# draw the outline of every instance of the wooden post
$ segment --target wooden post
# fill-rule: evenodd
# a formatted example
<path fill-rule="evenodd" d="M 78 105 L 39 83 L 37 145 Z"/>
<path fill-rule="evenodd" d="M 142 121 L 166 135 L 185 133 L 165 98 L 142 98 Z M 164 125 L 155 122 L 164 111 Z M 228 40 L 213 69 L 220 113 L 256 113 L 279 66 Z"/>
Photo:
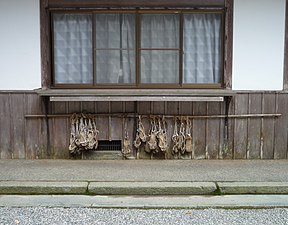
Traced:
<path fill-rule="evenodd" d="M 225 41 L 224 52 L 225 50 L 224 56 L 225 54 L 224 63 L 224 88 L 228 89 L 232 89 L 232 67 L 233 47 L 233 4 L 234 0 L 225 0 L 225 7 L 226 11 L 225 16 Z"/>
<path fill-rule="evenodd" d="M 40 2 L 40 36 L 41 42 L 40 40 L 41 46 L 41 85 L 43 89 L 47 89 L 50 85 L 50 75 L 49 70 L 50 72 L 49 63 L 49 56 L 50 52 L 49 47 L 50 49 L 49 40 L 49 19 L 48 4 L 48 0 L 39 0 Z"/>

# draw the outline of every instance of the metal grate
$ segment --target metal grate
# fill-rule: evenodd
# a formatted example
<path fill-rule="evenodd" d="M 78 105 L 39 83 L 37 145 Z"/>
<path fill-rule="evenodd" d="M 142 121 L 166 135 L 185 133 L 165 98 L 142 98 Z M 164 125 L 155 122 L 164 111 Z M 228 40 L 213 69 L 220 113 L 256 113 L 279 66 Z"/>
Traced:
<path fill-rule="evenodd" d="M 99 140 L 98 142 L 98 146 L 96 150 L 97 151 L 121 151 L 122 147 L 121 140 L 111 140 L 113 141 L 105 140 Z"/>

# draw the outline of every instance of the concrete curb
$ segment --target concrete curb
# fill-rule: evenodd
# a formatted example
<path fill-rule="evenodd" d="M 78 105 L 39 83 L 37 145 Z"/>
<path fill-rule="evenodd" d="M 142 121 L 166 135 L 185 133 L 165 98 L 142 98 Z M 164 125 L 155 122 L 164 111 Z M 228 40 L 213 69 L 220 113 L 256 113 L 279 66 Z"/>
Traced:
<path fill-rule="evenodd" d="M 33 195 L 46 194 L 86 194 L 88 182 L 42 182 L 20 181 L 1 181 L 0 184 L 0 194 L 4 195 L 9 194 L 17 194 L 28 195 L 35 194 Z"/>
<path fill-rule="evenodd" d="M 216 184 L 212 182 L 91 182 L 88 187 L 88 192 L 92 194 L 99 195 L 210 195 L 214 193 L 217 189 Z"/>
<path fill-rule="evenodd" d="M 219 189 L 220 193 L 223 194 L 288 194 L 288 182 L 217 182 Z"/>
<path fill-rule="evenodd" d="M 97 181 L 89 182 L 59 182 L 49 181 L 45 182 L 29 181 L 0 181 L 0 195 L 45 195 L 56 194 L 73 195 L 77 194 L 82 195 L 226 195 L 249 194 L 268 194 L 281 195 L 285 194 L 288 195 L 288 182 L 95 182 Z"/>

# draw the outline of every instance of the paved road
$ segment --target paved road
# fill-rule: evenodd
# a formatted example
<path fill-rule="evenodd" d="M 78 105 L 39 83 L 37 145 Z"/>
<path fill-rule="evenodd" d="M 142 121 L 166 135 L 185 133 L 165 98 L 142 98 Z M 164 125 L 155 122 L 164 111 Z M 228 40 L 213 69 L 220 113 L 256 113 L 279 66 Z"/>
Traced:
<path fill-rule="evenodd" d="M 217 209 L 195 210 L 166 210 L 150 210 L 128 209 L 102 209 L 80 208 L 49 208 L 39 207 L 37 208 L 0 208 L 0 224 L 19 224 L 23 225 L 30 224 L 36 225 L 39 224 L 43 225 L 48 224 L 50 225 L 55 224 L 107 224 L 112 225 L 125 224 L 129 225 L 130 224 L 145 224 L 149 225 L 154 224 L 177 225 L 175 224 L 214 225 L 220 224 L 223 225 L 235 225 L 233 224 L 250 225 L 258 224 L 265 225 L 288 225 L 288 209 L 273 209 L 251 210 L 231 210 Z"/>

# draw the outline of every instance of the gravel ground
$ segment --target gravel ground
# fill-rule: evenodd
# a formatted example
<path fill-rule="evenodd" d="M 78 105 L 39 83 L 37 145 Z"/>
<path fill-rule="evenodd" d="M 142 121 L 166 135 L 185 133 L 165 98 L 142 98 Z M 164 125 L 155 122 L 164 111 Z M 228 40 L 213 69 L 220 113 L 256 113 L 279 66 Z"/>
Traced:
<path fill-rule="evenodd" d="M 167 225 L 184 224 L 191 224 L 196 225 L 200 224 L 211 225 L 219 224 L 224 225 L 235 225 L 233 224 L 250 225 L 288 225 L 288 209 L 274 209 L 252 210 L 232 210 L 216 209 L 194 210 L 149 210 L 127 209 L 103 209 L 81 208 L 48 208 L 40 207 L 38 208 L 0 208 L 0 224 L 22 224 L 44 225 L 47 224 L 51 225 L 54 224 L 83 224 L 87 225 L 92 224 L 107 224 L 111 225 L 118 224 L 127 224 L 140 225 L 163 224 Z"/>

